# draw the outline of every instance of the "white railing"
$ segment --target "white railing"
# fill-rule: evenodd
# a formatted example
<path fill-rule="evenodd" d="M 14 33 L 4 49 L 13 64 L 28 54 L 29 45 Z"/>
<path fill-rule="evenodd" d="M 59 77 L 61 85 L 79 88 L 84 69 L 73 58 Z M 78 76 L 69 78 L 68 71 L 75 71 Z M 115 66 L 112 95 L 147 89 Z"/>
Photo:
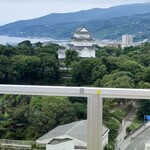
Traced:
<path fill-rule="evenodd" d="M 0 94 L 7 94 L 28 95 L 33 95 L 54 96 L 78 96 L 87 97 L 88 99 L 88 126 L 87 149 L 90 150 L 101 150 L 103 149 L 102 142 L 102 112 L 103 98 L 123 98 L 144 99 L 150 99 L 150 90 L 148 89 L 130 89 L 112 88 L 108 88 L 80 87 L 71 87 L 51 86 L 33 86 L 27 85 L 29 86 L 21 85 L 0 85 Z"/>
<path fill-rule="evenodd" d="M 25 146 L 30 147 L 34 144 L 36 144 L 36 142 L 32 141 L 27 141 L 17 140 L 13 140 L 1 139 L 0 141 L 1 145 L 16 145 L 20 146 L 18 145 L 25 147 L 23 146 L 27 147 Z"/>

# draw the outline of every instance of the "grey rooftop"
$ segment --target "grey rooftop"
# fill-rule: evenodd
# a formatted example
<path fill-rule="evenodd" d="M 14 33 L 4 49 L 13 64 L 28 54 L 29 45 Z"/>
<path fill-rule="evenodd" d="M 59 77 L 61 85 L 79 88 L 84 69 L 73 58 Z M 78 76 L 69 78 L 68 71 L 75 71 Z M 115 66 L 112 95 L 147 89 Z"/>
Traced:
<path fill-rule="evenodd" d="M 55 128 L 44 135 L 38 139 L 36 140 L 39 141 L 43 141 L 49 139 L 55 138 L 59 136 L 66 135 L 82 141 L 85 142 L 87 142 L 87 120 L 81 120 L 83 121 L 78 121 L 71 123 L 63 125 L 61 125 Z M 108 131 L 110 130 L 105 126 L 103 124 L 103 135 Z"/>

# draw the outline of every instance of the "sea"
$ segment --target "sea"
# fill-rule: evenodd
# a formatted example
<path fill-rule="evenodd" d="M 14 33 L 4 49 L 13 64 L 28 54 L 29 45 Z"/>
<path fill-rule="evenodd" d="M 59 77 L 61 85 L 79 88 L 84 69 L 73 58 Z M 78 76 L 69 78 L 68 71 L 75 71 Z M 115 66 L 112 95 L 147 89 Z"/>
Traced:
<path fill-rule="evenodd" d="M 39 42 L 44 43 L 51 42 L 55 42 L 55 40 L 50 38 L 38 38 L 24 37 L 16 37 L 4 36 L 0 36 L 0 44 L 7 45 L 7 44 L 14 45 L 15 45 L 21 42 L 26 40 L 30 40 L 32 44 L 33 43 Z"/>

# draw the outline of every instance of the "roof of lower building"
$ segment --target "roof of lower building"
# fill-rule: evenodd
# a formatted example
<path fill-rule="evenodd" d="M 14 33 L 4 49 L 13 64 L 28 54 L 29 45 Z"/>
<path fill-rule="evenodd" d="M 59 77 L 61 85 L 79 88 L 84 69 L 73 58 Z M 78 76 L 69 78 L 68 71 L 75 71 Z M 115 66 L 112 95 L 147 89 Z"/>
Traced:
<path fill-rule="evenodd" d="M 36 140 L 39 141 L 43 141 L 49 139 L 55 138 L 59 136 L 66 135 L 67 135 L 76 139 L 80 140 L 84 142 L 87 142 L 87 120 L 81 120 L 83 121 L 78 121 L 71 123 L 63 125 L 61 125 L 55 128 L 44 135 L 38 139 Z M 108 131 L 110 130 L 105 126 L 103 124 L 103 135 Z"/>

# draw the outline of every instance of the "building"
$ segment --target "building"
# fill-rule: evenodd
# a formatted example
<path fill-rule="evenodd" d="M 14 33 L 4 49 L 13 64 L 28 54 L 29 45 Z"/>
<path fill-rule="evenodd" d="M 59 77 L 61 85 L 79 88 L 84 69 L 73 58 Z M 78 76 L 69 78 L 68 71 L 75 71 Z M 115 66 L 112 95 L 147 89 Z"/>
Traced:
<path fill-rule="evenodd" d="M 62 47 L 58 50 L 57 54 L 58 52 L 58 58 L 60 59 L 64 59 L 66 56 L 65 51 L 66 53 L 67 48 L 66 47 Z"/>
<path fill-rule="evenodd" d="M 122 44 L 118 41 L 114 40 L 103 40 L 101 41 L 97 40 L 96 42 L 95 40 L 95 45 L 98 45 L 100 47 L 118 47 Z"/>
<path fill-rule="evenodd" d="M 135 150 L 133 149 L 140 150 L 150 150 L 150 135 L 149 137 L 150 133 L 150 121 L 148 121 L 139 128 L 134 131 L 136 132 L 134 132 L 124 141 L 120 144 L 121 148 L 120 146 L 120 150 Z"/>
<path fill-rule="evenodd" d="M 47 144 L 46 146 L 46 150 L 74 150 L 74 143 L 72 139 L 68 138 L 64 138 L 60 139 L 62 138 L 56 138 L 58 139 L 54 139 Z M 67 143 L 67 147 L 66 145 Z"/>
<path fill-rule="evenodd" d="M 95 57 L 95 53 L 94 40 L 92 38 L 91 33 L 84 27 L 83 27 L 76 29 L 76 30 L 73 34 L 73 36 L 69 45 L 71 50 L 72 49 L 73 49 L 77 51 L 80 57 Z"/>
<path fill-rule="evenodd" d="M 63 150 L 80 150 L 87 149 L 87 120 L 81 120 L 83 121 L 79 121 L 63 125 L 61 125 L 55 128 L 44 135 L 38 139 L 36 140 L 37 144 L 41 144 L 41 145 L 45 144 L 47 148 L 46 150 L 53 150 L 57 149 L 58 150 L 62 150 L 62 146 L 63 148 Z M 108 137 L 109 129 L 105 126 L 103 124 L 103 146 L 107 145 L 108 143 Z"/>
<path fill-rule="evenodd" d="M 77 51 L 79 56 L 79 57 L 84 58 L 95 57 L 95 51 L 96 49 L 94 45 L 94 40 L 92 38 L 91 34 L 85 27 L 81 27 L 81 28 L 76 29 L 76 31 L 74 32 L 70 42 L 69 43 L 65 50 L 64 49 L 60 49 L 58 52 L 58 58 L 65 58 L 65 53 L 67 49 L 71 49 Z"/>
<path fill-rule="evenodd" d="M 133 36 L 129 34 L 125 35 L 122 35 L 122 47 L 126 47 L 134 45 L 133 44 Z"/>
<path fill-rule="evenodd" d="M 145 150 L 150 150 L 150 140 L 148 140 L 145 144 Z"/>

